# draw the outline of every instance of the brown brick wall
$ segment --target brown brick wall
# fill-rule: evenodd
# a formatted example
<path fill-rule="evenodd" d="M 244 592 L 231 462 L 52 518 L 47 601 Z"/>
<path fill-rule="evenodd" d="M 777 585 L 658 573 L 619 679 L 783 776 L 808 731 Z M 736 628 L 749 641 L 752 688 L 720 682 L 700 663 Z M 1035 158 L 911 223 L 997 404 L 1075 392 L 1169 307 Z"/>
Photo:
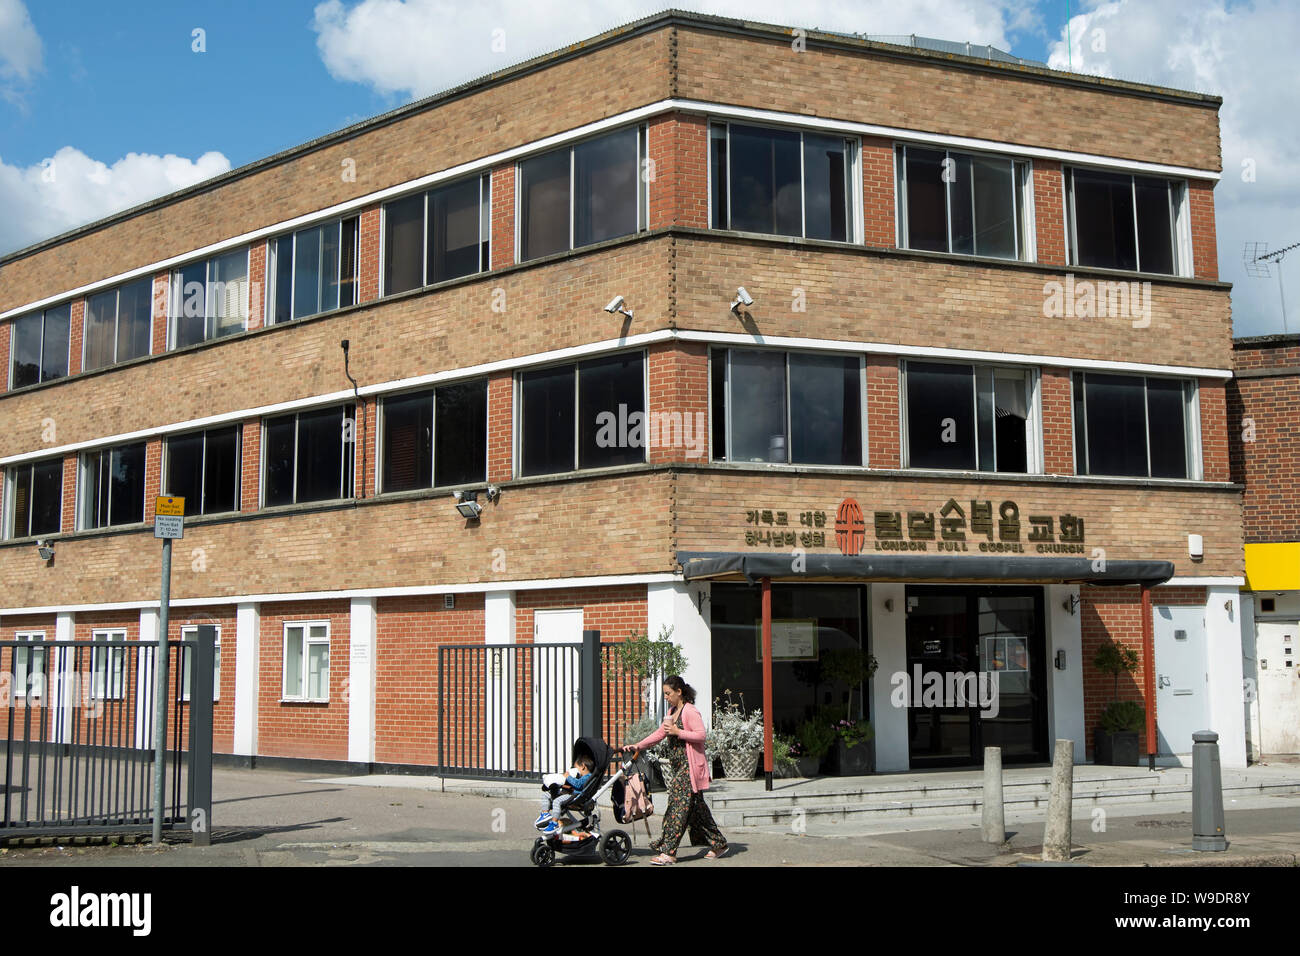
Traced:
<path fill-rule="evenodd" d="M 5 390 L 9 390 L 11 379 L 10 356 L 10 342 L 13 325 L 12 321 L 0 322 L 0 364 L 0 372 Z"/>
<path fill-rule="evenodd" d="M 1292 373 L 1267 377 L 1237 378 L 1228 383 L 1226 404 L 1227 420 L 1226 434 L 1230 456 L 1230 479 L 1246 484 L 1243 499 L 1244 539 L 1249 543 L 1300 541 L 1300 470 L 1295 463 L 1300 460 L 1300 431 L 1295 427 L 1300 415 L 1300 375 Z M 1285 361 L 1299 350 L 1286 346 L 1273 356 L 1262 350 L 1237 354 L 1256 367 L 1266 362 Z"/>
<path fill-rule="evenodd" d="M 269 243 L 261 240 L 250 247 L 248 274 L 249 278 L 248 309 L 247 328 L 254 329 L 262 327 L 268 321 L 265 312 L 267 285 L 266 266 L 267 268 Z"/>
<path fill-rule="evenodd" d="M 668 422 L 668 427 L 658 424 L 656 444 L 648 449 L 648 460 L 653 463 L 672 461 L 706 460 L 708 455 L 708 391 L 709 383 L 708 346 L 700 344 L 667 344 L 650 347 L 648 357 L 648 366 L 650 402 L 648 410 L 656 422 Z M 677 426 L 677 418 L 666 418 L 662 416 L 680 416 L 681 426 Z M 696 453 L 702 447 L 702 454 Z"/>
<path fill-rule="evenodd" d="M 62 514 L 61 527 L 64 532 L 71 532 L 75 530 L 77 525 L 77 502 L 76 498 L 79 464 L 79 454 L 73 453 L 64 456 L 62 502 Z"/>
<path fill-rule="evenodd" d="M 375 204 L 364 209 L 359 216 L 358 303 L 370 302 L 379 298 L 382 266 L 380 256 L 382 220 L 380 206 Z"/>
<path fill-rule="evenodd" d="M 901 438 L 899 386 L 900 380 L 898 359 L 892 356 L 868 355 L 866 359 L 868 440 L 868 465 L 874 468 L 901 468 Z"/>
<path fill-rule="evenodd" d="M 84 298 L 78 298 L 72 301 L 70 329 L 69 375 L 79 373 L 82 368 L 84 332 L 85 302 Z M 9 324 L 5 322 L 4 327 L 6 337 Z"/>
<path fill-rule="evenodd" d="M 1201 445 L 1204 481 L 1231 481 L 1229 461 L 1226 391 L 1227 384 L 1224 380 L 1201 378 L 1198 384 L 1198 401 L 1200 409 Z"/>
<path fill-rule="evenodd" d="M 1053 475 L 1071 475 L 1075 474 L 1072 420 L 1072 386 L 1069 369 L 1045 368 L 1041 372 L 1040 387 L 1045 473 Z"/>
<path fill-rule="evenodd" d="M 1190 180 L 1188 184 L 1191 233 L 1193 249 L 1194 275 L 1200 278 L 1218 279 L 1217 237 L 1214 201 L 1214 181 Z"/>
<path fill-rule="evenodd" d="M 241 468 L 240 511 L 251 512 L 259 509 L 261 430 L 261 419 L 250 419 L 241 424 Z"/>
<path fill-rule="evenodd" d="M 508 372 L 490 376 L 488 386 L 488 481 L 493 482 L 509 480 L 513 474 L 513 417 L 514 375 Z"/>
<path fill-rule="evenodd" d="M 169 331 L 170 293 L 170 273 L 164 271 L 156 274 L 153 280 L 153 292 L 151 312 L 151 341 L 150 354 L 161 354 L 167 351 Z M 182 289 L 182 302 L 188 297 Z"/>
<path fill-rule="evenodd" d="M 350 644 L 350 607 L 347 601 L 289 603 L 263 606 L 260 624 L 260 649 L 258 703 L 258 751 L 260 755 L 339 760 L 347 760 L 349 652 Z M 330 645 L 329 703 L 282 702 L 285 623 L 328 620 Z"/>
<path fill-rule="evenodd" d="M 503 268 L 514 264 L 515 248 L 516 168 L 513 163 L 494 168 L 491 174 L 491 203 L 490 260 L 492 269 Z"/>

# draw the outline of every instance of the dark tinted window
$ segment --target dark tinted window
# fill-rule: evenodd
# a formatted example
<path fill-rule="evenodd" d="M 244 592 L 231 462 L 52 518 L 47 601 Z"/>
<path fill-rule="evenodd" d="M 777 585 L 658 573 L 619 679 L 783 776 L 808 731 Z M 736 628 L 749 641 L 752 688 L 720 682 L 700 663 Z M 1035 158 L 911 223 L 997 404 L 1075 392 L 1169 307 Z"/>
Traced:
<path fill-rule="evenodd" d="M 144 507 L 145 443 L 113 448 L 87 454 L 84 458 L 85 476 L 83 514 L 83 526 L 88 529 L 143 521 Z"/>
<path fill-rule="evenodd" d="M 297 489 L 296 499 L 299 503 L 344 498 L 344 411 L 337 409 L 301 413 L 298 418 Z"/>
<path fill-rule="evenodd" d="M 433 392 L 428 391 L 384 400 L 383 445 L 383 492 L 392 492 L 428 487 L 432 484 L 432 448 Z"/>
<path fill-rule="evenodd" d="M 948 251 L 946 199 L 943 175 L 943 163 L 945 156 L 944 152 L 907 147 L 906 153 L 907 246 L 913 249 L 944 252 Z"/>
<path fill-rule="evenodd" d="M 275 242 L 275 289 L 274 308 L 272 320 L 275 324 L 289 321 L 292 316 L 293 249 L 294 240 L 292 236 L 285 236 Z"/>
<path fill-rule="evenodd" d="M 731 229 L 794 236 L 802 235 L 800 133 L 732 124 L 730 128 Z"/>
<path fill-rule="evenodd" d="M 184 496 L 186 515 L 212 514 L 231 511 L 237 509 L 239 475 L 238 460 L 240 427 L 232 426 L 168 439 L 167 494 Z"/>
<path fill-rule="evenodd" d="M 294 500 L 294 481 L 296 434 L 296 417 L 292 415 L 267 421 L 265 432 L 264 495 L 265 506 L 290 505 Z"/>
<path fill-rule="evenodd" d="M 909 461 L 911 467 L 975 470 L 976 465 L 976 439 L 974 415 L 974 372 L 971 366 L 908 362 L 906 369 L 907 424 Z"/>
<path fill-rule="evenodd" d="M 573 147 L 574 181 L 574 246 L 580 246 L 636 232 L 638 191 L 637 174 L 638 144 L 638 128 L 631 127 Z"/>
<path fill-rule="evenodd" d="M 644 363 L 641 353 L 608 357 L 583 363 L 579 367 L 580 425 L 579 468 L 614 466 L 644 461 L 646 438 L 644 423 L 645 406 L 643 373 Z M 642 427 L 637 435 L 634 423 L 637 419 L 642 421 Z"/>
<path fill-rule="evenodd" d="M 710 393 L 711 401 L 711 437 L 712 455 L 715 460 L 726 460 L 727 438 L 726 370 L 729 351 L 724 349 L 715 349 L 710 353 L 711 371 Z"/>
<path fill-rule="evenodd" d="M 40 382 L 43 330 L 43 313 L 37 312 L 16 319 L 12 324 L 11 342 L 12 358 L 11 387 L 16 389 Z"/>
<path fill-rule="evenodd" d="M 207 268 L 206 261 L 187 265 L 174 275 L 172 296 L 173 346 L 178 348 L 203 342 L 206 320 L 206 290 Z"/>
<path fill-rule="evenodd" d="M 480 380 L 441 387 L 436 391 L 436 447 L 434 457 L 435 485 L 442 486 L 486 480 L 487 428 L 487 380 Z"/>
<path fill-rule="evenodd" d="M 202 505 L 204 440 L 202 433 L 168 439 L 167 480 L 165 494 L 184 497 L 186 514 L 200 514 Z"/>
<path fill-rule="evenodd" d="M 710 151 L 712 223 L 715 228 L 730 229 L 728 213 L 728 163 L 726 126 L 712 126 L 710 130 Z"/>
<path fill-rule="evenodd" d="M 848 162 L 844 139 L 804 133 L 803 137 L 805 208 L 805 235 L 809 238 L 845 241 L 848 237 L 849 207 Z"/>
<path fill-rule="evenodd" d="M 66 376 L 68 371 L 71 302 L 45 311 L 42 338 L 40 381 L 50 381 Z"/>
<path fill-rule="evenodd" d="M 570 149 L 561 149 L 519 163 L 520 191 L 520 215 L 521 257 L 523 261 L 567 250 L 570 246 Z"/>
<path fill-rule="evenodd" d="M 1173 226 L 1169 181 L 1142 177 L 1134 177 L 1139 258 L 1139 268 L 1145 272 L 1171 274 L 1175 271 Z"/>
<path fill-rule="evenodd" d="M 1148 476 L 1146 439 L 1146 407 L 1143 378 L 1089 373 L 1085 375 L 1085 402 L 1088 474 L 1123 476 Z"/>
<path fill-rule="evenodd" d="M 13 496 L 11 525 L 7 530 L 11 538 L 58 533 L 61 528 L 62 480 L 62 459 L 55 459 L 17 467 L 11 470 L 11 487 Z"/>
<path fill-rule="evenodd" d="M 523 373 L 520 377 L 522 404 L 521 449 L 521 474 L 526 475 L 545 474 L 573 470 L 575 466 L 574 444 L 575 438 L 575 366 L 570 365 Z"/>
<path fill-rule="evenodd" d="M 480 270 L 480 181 L 477 177 L 429 192 L 426 282 L 433 283 L 475 273 Z"/>
<path fill-rule="evenodd" d="M 1091 171 L 1072 170 L 1073 210 L 1075 218 L 1075 262 L 1080 265 L 1132 270 L 1137 268 L 1137 258 L 1131 176 Z"/>
<path fill-rule="evenodd" d="M 422 287 L 424 213 L 425 195 L 419 194 L 386 204 L 384 208 L 385 231 L 384 272 L 384 294 L 394 294 Z"/>
<path fill-rule="evenodd" d="M 791 461 L 795 463 L 849 465 L 862 465 L 861 430 L 860 364 L 856 356 L 850 357 L 789 353 Z"/>
<path fill-rule="evenodd" d="M 1173 478 L 1188 478 L 1186 420 L 1185 410 L 1187 403 L 1183 381 L 1148 377 L 1147 381 L 1147 409 L 1152 477 Z"/>
<path fill-rule="evenodd" d="M 779 352 L 732 350 L 730 364 L 730 426 L 731 460 L 743 462 L 788 462 L 786 418 L 785 353 Z"/>

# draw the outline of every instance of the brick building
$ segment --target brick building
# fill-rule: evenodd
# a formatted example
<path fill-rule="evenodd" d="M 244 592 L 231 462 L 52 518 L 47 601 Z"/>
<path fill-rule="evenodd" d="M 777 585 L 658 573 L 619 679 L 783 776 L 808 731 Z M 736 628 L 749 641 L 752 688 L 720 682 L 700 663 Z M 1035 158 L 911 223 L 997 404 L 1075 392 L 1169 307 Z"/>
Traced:
<path fill-rule="evenodd" d="M 1295 426 L 1300 409 L 1300 334 L 1243 337 L 1234 341 L 1234 378 L 1230 385 L 1228 406 L 1232 478 L 1244 485 L 1243 518 L 1246 582 L 1241 601 L 1241 615 L 1244 679 L 1252 690 L 1246 701 L 1248 748 L 1253 760 L 1267 755 L 1300 753 L 1300 586 L 1300 487 L 1296 464 L 1300 443 Z"/>
<path fill-rule="evenodd" d="M 1224 764 L 1243 764 L 1236 602 L 1242 577 L 1241 492 L 1229 473 L 1225 391 L 1232 365 L 1228 286 L 1217 279 L 1213 191 L 1220 169 L 1218 98 L 862 39 L 669 12 L 494 74 L 5 257 L 0 263 L 1 465 L 5 470 L 0 637 L 157 639 L 158 547 L 150 532 L 155 494 L 185 495 L 188 516 L 173 575 L 172 634 L 208 620 L 221 626 L 217 750 L 237 755 L 405 765 L 435 764 L 440 645 L 573 640 L 585 626 L 612 638 L 672 628 L 703 706 L 727 689 L 761 697 L 760 581 L 770 582 L 776 727 L 786 732 L 831 707 L 874 721 L 877 770 L 977 762 L 982 744 L 1001 743 L 1008 761 L 1047 759 L 1052 738 L 1072 738 L 1082 761 L 1111 686 L 1089 663 L 1101 641 L 1144 642 L 1144 594 L 1156 653 L 1189 641 L 1210 681 L 1194 700 L 1224 738 Z M 895 699 L 898 674 L 999 673 L 1000 714 Z M 842 667 L 867 647 L 880 667 L 861 689 Z M 1160 725 L 1162 754 L 1191 749 L 1182 720 Z M 1143 697 L 1147 655 L 1121 696 Z"/>

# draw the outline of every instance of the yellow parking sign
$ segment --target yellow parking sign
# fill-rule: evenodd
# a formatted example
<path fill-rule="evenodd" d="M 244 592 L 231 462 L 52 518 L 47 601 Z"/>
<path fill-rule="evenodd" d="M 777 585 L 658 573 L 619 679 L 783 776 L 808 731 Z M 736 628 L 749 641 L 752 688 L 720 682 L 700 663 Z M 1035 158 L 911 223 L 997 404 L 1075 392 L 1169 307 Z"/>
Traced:
<path fill-rule="evenodd" d="M 155 514 L 162 516 L 184 516 L 185 512 L 185 501 L 184 497 L 174 496 L 158 496 L 156 499 Z"/>

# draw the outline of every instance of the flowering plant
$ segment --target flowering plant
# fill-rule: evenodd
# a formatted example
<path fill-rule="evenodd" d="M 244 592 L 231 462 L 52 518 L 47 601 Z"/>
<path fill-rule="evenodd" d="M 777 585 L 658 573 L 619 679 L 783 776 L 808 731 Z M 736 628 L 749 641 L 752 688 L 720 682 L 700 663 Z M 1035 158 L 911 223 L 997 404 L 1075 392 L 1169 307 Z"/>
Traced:
<path fill-rule="evenodd" d="M 832 728 L 849 749 L 874 738 L 874 729 L 869 721 L 857 721 L 846 719 L 840 719 Z"/>
<path fill-rule="evenodd" d="M 726 703 L 715 698 L 714 704 L 713 725 L 706 735 L 706 752 L 711 759 L 724 753 L 748 753 L 763 746 L 763 718 L 761 709 L 756 709 L 747 713 L 744 708 L 743 694 L 738 695 L 740 699 L 739 703 L 733 701 L 730 690 L 725 691 Z"/>

